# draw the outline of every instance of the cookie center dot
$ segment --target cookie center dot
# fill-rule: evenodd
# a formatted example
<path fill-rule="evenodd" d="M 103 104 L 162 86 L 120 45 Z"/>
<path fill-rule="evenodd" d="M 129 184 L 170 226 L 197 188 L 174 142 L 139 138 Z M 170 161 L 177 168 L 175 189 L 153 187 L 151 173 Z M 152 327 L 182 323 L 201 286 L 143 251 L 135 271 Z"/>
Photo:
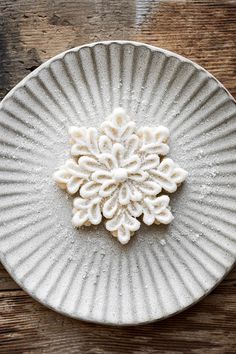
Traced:
<path fill-rule="evenodd" d="M 112 171 L 112 175 L 113 179 L 117 182 L 123 182 L 128 178 L 128 174 L 126 169 L 124 168 L 117 168 Z"/>

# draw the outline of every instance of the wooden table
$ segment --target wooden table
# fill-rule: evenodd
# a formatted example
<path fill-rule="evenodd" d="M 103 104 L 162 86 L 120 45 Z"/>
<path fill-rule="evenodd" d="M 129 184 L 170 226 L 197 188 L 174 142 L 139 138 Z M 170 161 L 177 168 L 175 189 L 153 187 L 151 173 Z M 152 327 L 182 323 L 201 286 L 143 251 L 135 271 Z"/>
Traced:
<path fill-rule="evenodd" d="M 236 0 L 192 0 L 188 1 L 178 0 L 77 0 L 38 0 L 0 0 L 0 97 L 2 98 L 16 83 L 46 60 L 60 52 L 81 44 L 99 40 L 120 39 L 130 39 L 156 45 L 179 53 L 195 61 L 213 73 L 236 98 Z M 85 323 L 67 318 L 55 313 L 36 302 L 17 286 L 4 269 L 0 266 L 0 353 L 8 354 L 13 353 L 99 353 L 103 354 L 130 353 L 136 354 L 145 353 L 161 353 L 228 354 L 236 352 L 236 269 L 206 298 L 198 304 L 183 313 L 162 322 L 138 327 L 112 328 Z"/>

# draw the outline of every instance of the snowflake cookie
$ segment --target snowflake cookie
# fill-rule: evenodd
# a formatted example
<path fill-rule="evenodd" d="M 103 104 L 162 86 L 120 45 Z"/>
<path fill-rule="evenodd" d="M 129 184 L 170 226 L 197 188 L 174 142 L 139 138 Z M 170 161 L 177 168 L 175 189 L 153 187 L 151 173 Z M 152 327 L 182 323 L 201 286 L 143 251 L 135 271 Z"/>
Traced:
<path fill-rule="evenodd" d="M 142 127 L 137 129 L 135 122 L 131 121 L 125 111 L 121 108 L 117 108 L 102 124 L 99 130 L 95 128 L 72 127 L 68 130 L 71 137 L 71 159 L 67 160 L 64 165 L 53 174 L 58 186 L 74 196 L 73 205 L 73 217 L 72 222 L 75 227 L 94 225 L 101 223 L 102 217 L 106 218 L 105 226 L 122 244 L 126 244 L 130 238 L 140 227 L 140 222 L 137 218 L 141 216 L 144 223 L 148 225 L 157 224 L 168 224 L 172 221 L 173 217 L 169 207 L 169 196 L 162 194 L 158 196 L 163 190 L 170 193 L 175 192 L 179 184 L 185 180 L 187 172 L 174 163 L 170 158 L 160 158 L 169 152 L 168 140 L 169 130 L 164 126 L 152 127 Z"/>

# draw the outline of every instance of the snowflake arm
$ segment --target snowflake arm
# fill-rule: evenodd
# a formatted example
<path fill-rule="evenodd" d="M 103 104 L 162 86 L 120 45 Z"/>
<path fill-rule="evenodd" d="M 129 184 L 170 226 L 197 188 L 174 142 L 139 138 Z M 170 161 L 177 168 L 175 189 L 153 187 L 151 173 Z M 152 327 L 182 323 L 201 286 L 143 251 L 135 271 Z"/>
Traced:
<path fill-rule="evenodd" d="M 72 222 L 75 227 L 79 227 L 84 225 L 86 226 L 90 226 L 91 224 L 96 225 L 100 224 L 102 220 L 101 207 L 101 198 L 97 197 L 98 198 L 89 199 L 81 198 L 79 197 L 74 199 L 73 205 L 73 207 L 74 205 Z"/>
<path fill-rule="evenodd" d="M 89 174 L 76 163 L 77 162 L 72 159 L 70 159 L 66 161 L 65 165 L 64 165 L 54 173 L 54 179 L 57 183 L 58 185 L 61 189 L 65 189 L 70 194 L 75 194 L 79 189 L 82 184 L 86 181 L 89 176 Z"/>
<path fill-rule="evenodd" d="M 181 168 L 176 164 L 175 165 L 174 161 L 169 158 L 164 158 L 160 164 L 156 169 L 151 169 L 150 171 L 150 175 L 154 181 L 160 185 L 163 189 L 170 193 L 172 193 L 176 191 L 178 186 L 186 179 L 188 172 Z"/>

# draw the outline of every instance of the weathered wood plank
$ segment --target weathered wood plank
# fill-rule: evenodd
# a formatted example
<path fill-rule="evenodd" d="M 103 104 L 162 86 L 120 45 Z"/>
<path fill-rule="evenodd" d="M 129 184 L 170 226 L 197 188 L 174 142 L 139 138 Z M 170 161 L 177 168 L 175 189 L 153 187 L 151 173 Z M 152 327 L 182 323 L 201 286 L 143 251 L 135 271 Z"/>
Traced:
<path fill-rule="evenodd" d="M 236 0 L 230 0 L 122 0 L 118 1 L 92 0 L 17 0 L 0 0 L 0 98 L 4 96 L 16 83 L 46 60 L 64 50 L 92 41 L 115 39 L 127 39 L 141 41 L 175 51 L 195 61 L 206 68 L 220 80 L 236 98 Z M 205 354 L 228 354 L 235 353 L 236 337 L 236 268 L 232 271 L 217 289 L 199 304 L 181 314 L 162 322 L 145 326 L 124 328 L 111 328 L 84 323 L 59 315 L 37 303 L 22 291 L 0 265 L 0 354 L 23 353 L 99 353 L 103 354 L 130 353 L 138 354 L 145 353 L 178 354 L 182 353 Z"/>
<path fill-rule="evenodd" d="M 0 262 L 0 292 L 3 291 L 17 290 L 21 289 L 19 287 L 9 275 Z"/>
<path fill-rule="evenodd" d="M 98 40 L 121 39 L 129 39 L 141 41 L 175 51 L 194 60 L 214 74 L 236 96 L 235 74 L 236 58 L 236 2 L 228 0 L 194 1 L 156 0 L 128 1 L 89 1 L 85 0 L 75 1 L 58 0 L 49 2 L 45 0 L 36 1 L 32 0 L 25 1 L 1 0 L 0 5 L 1 70 L 0 75 L 1 88 L 0 92 L 2 96 L 23 77 L 44 61 L 62 51 L 81 44 Z"/>

